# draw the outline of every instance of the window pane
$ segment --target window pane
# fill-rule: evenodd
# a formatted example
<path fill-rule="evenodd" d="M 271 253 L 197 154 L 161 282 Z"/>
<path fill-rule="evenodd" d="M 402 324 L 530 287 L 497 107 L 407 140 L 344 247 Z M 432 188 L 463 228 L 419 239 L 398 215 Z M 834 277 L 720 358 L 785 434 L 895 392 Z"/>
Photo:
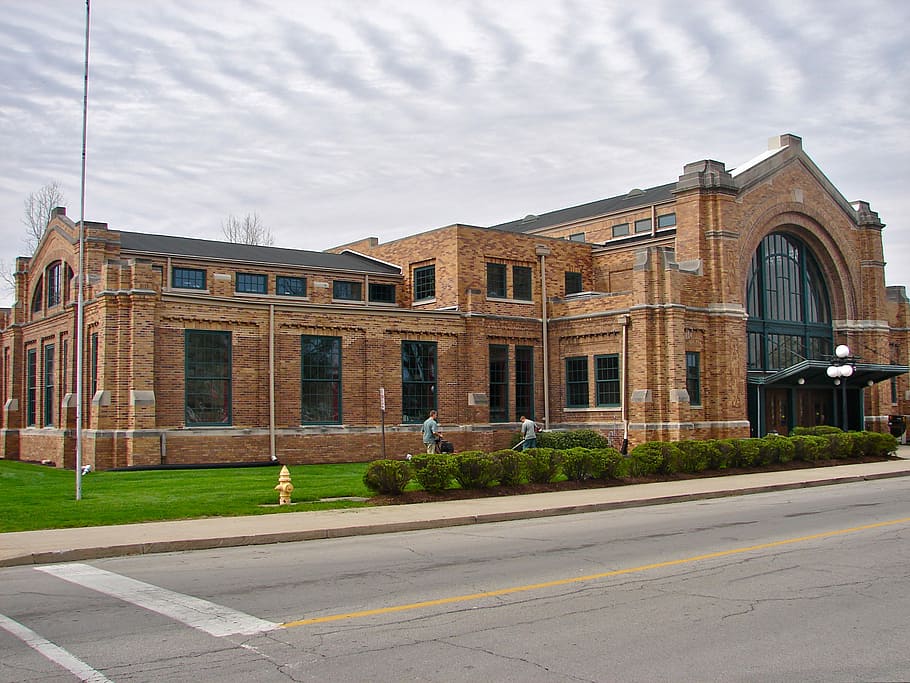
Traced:
<path fill-rule="evenodd" d="M 487 297 L 505 298 L 507 296 L 506 285 L 506 267 L 504 264 L 492 263 L 487 263 Z"/>
<path fill-rule="evenodd" d="M 376 283 L 370 283 L 369 288 L 369 300 L 373 302 L 382 303 L 396 303 L 396 288 L 394 284 Z"/>
<path fill-rule="evenodd" d="M 582 283 L 582 278 L 581 273 L 575 272 L 565 272 L 565 291 L 566 295 L 581 292 L 583 288 Z"/>
<path fill-rule="evenodd" d="M 197 330 L 185 330 L 186 421 L 187 425 L 203 425 L 230 424 L 231 418 L 231 332 Z"/>
<path fill-rule="evenodd" d="M 530 267 L 522 266 L 513 266 L 513 299 L 529 301 L 532 300 L 532 272 Z"/>
<path fill-rule="evenodd" d="M 358 281 L 343 281 L 337 280 L 333 282 L 333 299 L 346 300 L 362 301 L 362 283 Z"/>
<path fill-rule="evenodd" d="M 172 271 L 172 286 L 175 288 L 198 289 L 205 289 L 205 270 L 174 267 Z"/>
<path fill-rule="evenodd" d="M 625 236 L 630 234 L 629 223 L 623 223 L 612 226 L 612 237 L 618 237 Z"/>
<path fill-rule="evenodd" d="M 402 386 L 403 422 L 408 423 L 424 422 L 430 410 L 436 409 L 437 346 L 435 342 L 402 341 Z"/>
<path fill-rule="evenodd" d="M 414 299 L 416 301 L 435 298 L 435 266 L 426 266 L 415 268 L 413 272 L 413 277 Z"/>
<path fill-rule="evenodd" d="M 690 405 L 701 405 L 700 386 L 700 354 L 697 352 L 686 352 L 686 386 L 689 397 Z"/>
<path fill-rule="evenodd" d="M 27 426 L 35 426 L 37 423 L 37 404 L 38 382 L 37 357 L 37 349 L 28 349 L 27 354 L 26 376 L 27 394 Z"/>
<path fill-rule="evenodd" d="M 489 345 L 489 406 L 491 422 L 503 422 L 508 420 L 508 345 Z"/>
<path fill-rule="evenodd" d="M 251 293 L 263 294 L 267 293 L 267 276 L 261 274 L 239 273 L 236 276 L 236 292 Z"/>
<path fill-rule="evenodd" d="M 658 216 L 658 228 L 662 228 L 671 227 L 676 225 L 676 213 L 669 213 L 662 215 Z"/>
<path fill-rule="evenodd" d="M 300 277 L 277 276 L 276 281 L 276 294 L 280 296 L 288 296 L 305 297 L 307 284 L 306 278 Z"/>
<path fill-rule="evenodd" d="M 533 382 L 534 378 L 533 371 L 533 347 L 520 346 L 516 347 L 515 380 L 516 419 L 523 415 L 532 419 L 535 417 L 534 405 Z"/>
<path fill-rule="evenodd" d="M 595 356 L 596 406 L 620 406 L 620 387 L 619 358 L 618 353 L 604 356 Z"/>
<path fill-rule="evenodd" d="M 636 234 L 650 232 L 652 226 L 652 222 L 650 218 L 645 219 L 641 219 L 634 222 L 634 229 Z"/>
<path fill-rule="evenodd" d="M 44 426 L 52 426 L 55 422 L 55 361 L 55 349 L 53 345 L 48 345 L 44 347 Z"/>
<path fill-rule="evenodd" d="M 341 423 L 341 337 L 301 335 L 301 423 Z"/>
<path fill-rule="evenodd" d="M 589 403 L 588 395 L 587 358 L 585 357 L 566 358 L 566 407 L 588 407 Z"/>

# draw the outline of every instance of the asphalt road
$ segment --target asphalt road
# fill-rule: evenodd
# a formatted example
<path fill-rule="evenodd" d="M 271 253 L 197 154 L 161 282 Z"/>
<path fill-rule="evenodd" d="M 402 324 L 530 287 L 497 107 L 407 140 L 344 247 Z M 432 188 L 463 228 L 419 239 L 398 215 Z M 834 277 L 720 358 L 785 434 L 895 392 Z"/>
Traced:
<path fill-rule="evenodd" d="M 297 680 L 346 681 L 906 681 L 910 673 L 910 477 L 551 518 L 428 531 L 123 558 L 41 567 L 0 569 L 0 681 L 286 681 Z"/>

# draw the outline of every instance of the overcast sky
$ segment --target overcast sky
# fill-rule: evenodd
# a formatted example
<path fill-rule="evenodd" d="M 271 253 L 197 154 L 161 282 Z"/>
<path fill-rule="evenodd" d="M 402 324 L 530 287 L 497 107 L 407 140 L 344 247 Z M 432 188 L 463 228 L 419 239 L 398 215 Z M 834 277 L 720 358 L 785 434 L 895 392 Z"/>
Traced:
<path fill-rule="evenodd" d="M 848 200 L 866 199 L 883 219 L 888 284 L 910 284 L 910 53 L 910 2 L 903 0 L 773 0 L 680 2 L 676 0 L 262 0 L 92 0 L 85 218 L 117 229 L 220 239 L 224 219 L 256 212 L 281 246 L 319 250 L 371 235 L 386 240 L 458 222 L 485 226 L 674 181 L 686 163 L 711 157 L 733 168 L 766 150 L 768 137 L 790 132 L 802 137 L 804 149 Z M 55 180 L 63 187 L 69 217 L 79 219 L 85 0 L 0 0 L 0 259 L 7 267 L 24 254 L 23 202 L 30 193 Z"/>

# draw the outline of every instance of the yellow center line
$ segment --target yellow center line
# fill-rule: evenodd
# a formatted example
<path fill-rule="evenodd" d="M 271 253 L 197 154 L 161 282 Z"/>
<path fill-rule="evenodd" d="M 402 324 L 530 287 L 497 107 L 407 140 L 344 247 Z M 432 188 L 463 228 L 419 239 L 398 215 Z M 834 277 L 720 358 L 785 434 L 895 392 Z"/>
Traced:
<path fill-rule="evenodd" d="M 474 601 L 482 599 L 568 585 L 674 566 L 799 543 L 812 540 L 822 539 L 879 528 L 903 524 L 910 522 L 910 517 L 906 517 L 887 521 L 825 532 L 689 557 L 605 572 L 526 585 L 510 587 L 489 591 L 366 610 L 291 621 L 280 625 L 281 628 L 290 628 L 314 624 L 354 619 L 413 610 L 456 603 Z"/>

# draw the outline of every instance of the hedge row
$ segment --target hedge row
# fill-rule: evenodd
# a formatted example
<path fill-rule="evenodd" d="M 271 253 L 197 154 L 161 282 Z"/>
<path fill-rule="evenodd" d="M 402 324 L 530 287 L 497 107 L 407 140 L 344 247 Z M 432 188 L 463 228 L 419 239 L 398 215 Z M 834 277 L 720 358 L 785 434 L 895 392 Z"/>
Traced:
<path fill-rule="evenodd" d="M 559 449 L 545 446 L 521 452 L 509 449 L 492 452 L 468 451 L 455 454 L 418 454 L 407 460 L 378 460 L 369 464 L 363 479 L 366 486 L 376 494 L 399 495 L 414 480 L 427 492 L 440 492 L 457 485 L 465 489 L 483 489 L 498 485 L 511 486 L 527 483 L 549 483 L 562 478 L 575 481 L 591 479 L 609 481 L 660 474 L 697 473 L 707 470 L 762 467 L 796 460 L 811 463 L 822 460 L 854 458 L 864 456 L 885 457 L 896 452 L 898 440 L 889 434 L 874 432 L 843 432 L 836 427 L 797 428 L 791 437 L 771 435 L 755 439 L 730 439 L 674 442 L 650 442 L 637 445 L 627 457 L 608 445 L 594 440 L 595 446 L 568 445 L 574 443 L 592 443 L 592 432 L 556 432 L 567 446 Z"/>

